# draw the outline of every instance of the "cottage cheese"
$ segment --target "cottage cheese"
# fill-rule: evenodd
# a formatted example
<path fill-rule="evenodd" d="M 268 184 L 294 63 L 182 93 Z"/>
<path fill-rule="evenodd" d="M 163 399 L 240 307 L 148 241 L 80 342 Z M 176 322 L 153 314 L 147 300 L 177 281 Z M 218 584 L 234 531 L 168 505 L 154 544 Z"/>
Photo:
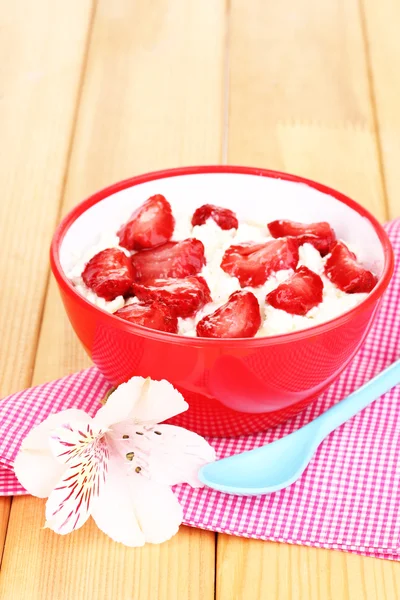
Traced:
<path fill-rule="evenodd" d="M 246 242 L 264 242 L 272 239 L 266 226 L 255 222 L 240 222 L 238 229 L 223 230 L 210 218 L 204 225 L 192 227 L 189 214 L 177 214 L 174 210 L 176 222 L 173 239 L 177 241 L 192 237 L 196 238 L 204 244 L 207 264 L 203 268 L 200 274 L 207 281 L 213 301 L 209 303 L 192 318 L 178 319 L 180 336 L 196 336 L 196 324 L 204 316 L 213 312 L 220 306 L 225 303 L 233 292 L 241 289 L 238 279 L 225 273 L 220 266 L 224 253 L 229 246 Z M 272 275 L 263 286 L 256 288 L 247 287 L 243 289 L 253 292 L 259 301 L 262 318 L 262 325 L 255 337 L 276 335 L 304 329 L 327 321 L 357 306 L 368 294 L 347 294 L 340 290 L 323 275 L 325 260 L 311 244 L 306 243 L 299 248 L 299 266 L 304 265 L 321 276 L 324 286 L 322 303 L 312 309 L 304 316 L 292 315 L 266 304 L 265 296 L 293 274 L 293 270 L 282 270 Z M 135 299 L 125 300 L 121 295 L 110 302 L 99 297 L 84 284 L 81 275 L 86 264 L 95 254 L 108 247 L 118 247 L 129 255 L 127 250 L 118 246 L 118 237 L 113 234 L 103 237 L 80 257 L 76 257 L 75 266 L 66 274 L 79 293 L 98 307 L 111 313 L 115 312 L 124 305 L 132 303 Z M 351 249 L 357 254 L 357 249 Z"/>

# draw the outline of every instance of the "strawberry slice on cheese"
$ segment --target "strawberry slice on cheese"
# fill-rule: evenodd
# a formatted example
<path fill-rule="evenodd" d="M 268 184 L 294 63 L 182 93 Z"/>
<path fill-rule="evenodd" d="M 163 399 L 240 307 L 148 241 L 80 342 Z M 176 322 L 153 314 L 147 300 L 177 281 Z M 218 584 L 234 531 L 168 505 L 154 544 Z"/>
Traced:
<path fill-rule="evenodd" d="M 134 303 L 123 307 L 115 312 L 114 314 L 124 320 L 153 329 L 170 333 L 178 333 L 178 323 L 176 315 L 174 315 L 168 306 L 160 302 L 155 301 L 149 304 L 139 303 Z"/>
<path fill-rule="evenodd" d="M 163 195 L 158 194 L 151 197 L 138 208 L 133 213 L 128 221 L 119 229 L 118 234 L 120 245 L 130 250 L 137 250 L 159 246 L 170 240 L 173 234 L 175 222 L 170 205 Z"/>
<path fill-rule="evenodd" d="M 239 225 L 238 220 L 235 214 L 232 210 L 220 207 L 210 204 L 205 204 L 198 208 L 194 213 L 192 219 L 192 226 L 204 225 L 209 218 L 212 218 L 219 227 L 223 230 L 228 230 L 233 228 L 237 229 Z"/>
<path fill-rule="evenodd" d="M 211 301 L 210 291 L 204 278 L 197 276 L 191 276 L 181 279 L 170 278 L 153 280 L 151 283 L 145 284 L 134 283 L 132 287 L 133 293 L 142 301 L 146 303 L 151 302 L 155 300 L 160 301 L 167 305 L 176 316 L 184 318 L 192 316 L 206 304 Z"/>
<path fill-rule="evenodd" d="M 323 298 L 323 283 L 321 277 L 306 267 L 301 265 L 289 279 L 282 283 L 266 296 L 266 301 L 273 307 L 284 311 L 291 314 L 301 315 L 303 316 L 307 314 L 309 310 L 321 303 Z"/>
<path fill-rule="evenodd" d="M 94 293 L 108 301 L 112 301 L 118 296 L 123 296 L 128 294 L 134 279 L 134 273 L 130 258 L 126 256 L 124 252 L 117 248 L 108 248 L 96 254 L 86 265 L 82 273 L 82 278 L 87 287 L 91 289 Z"/>
<path fill-rule="evenodd" d="M 358 263 L 355 254 L 349 250 L 345 243 L 338 241 L 334 247 L 330 255 L 327 259 L 324 270 L 326 275 L 338 288 L 347 293 L 369 293 L 375 286 L 377 282 L 377 277 L 370 271 L 366 269 Z"/>
<path fill-rule="evenodd" d="M 197 336 L 211 338 L 239 338 L 254 337 L 258 330 L 261 324 L 260 307 L 257 299 L 252 292 L 237 291 L 230 296 L 227 302 L 216 310 L 199 321 L 196 328 Z"/>
<path fill-rule="evenodd" d="M 283 238 L 260 243 L 246 243 L 238 245 L 233 245 L 226 250 L 221 263 L 221 268 L 230 275 L 238 278 L 240 283 L 241 287 L 249 286 L 256 287 L 263 285 L 271 274 L 280 270 L 295 269 L 299 261 L 298 241 L 293 238 Z"/>
<path fill-rule="evenodd" d="M 319 222 L 307 224 L 286 220 L 277 220 L 268 224 L 268 228 L 271 234 L 275 238 L 290 237 L 294 237 L 298 239 L 300 245 L 307 243 L 312 244 L 320 253 L 323 256 L 329 253 L 333 246 L 336 240 L 335 232 L 327 222 Z"/>
<path fill-rule="evenodd" d="M 153 249 L 143 250 L 136 253 L 132 256 L 132 263 L 136 282 L 143 283 L 154 279 L 165 278 L 182 278 L 199 273 L 205 264 L 204 246 L 201 241 L 193 238 L 190 238 L 179 242 L 168 242 Z"/>

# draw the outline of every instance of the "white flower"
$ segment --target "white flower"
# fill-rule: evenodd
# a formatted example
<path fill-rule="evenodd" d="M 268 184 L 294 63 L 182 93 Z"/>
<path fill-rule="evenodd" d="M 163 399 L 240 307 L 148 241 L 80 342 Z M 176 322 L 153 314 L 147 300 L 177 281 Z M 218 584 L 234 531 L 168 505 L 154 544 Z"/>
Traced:
<path fill-rule="evenodd" d="M 182 509 L 170 486 L 185 482 L 195 487 L 202 486 L 196 475 L 202 465 L 215 459 L 214 449 L 200 436 L 180 427 L 156 424 L 187 410 L 188 406 L 179 392 L 168 382 L 135 377 L 115 389 L 93 419 L 82 410 L 71 409 L 52 415 L 31 431 L 23 442 L 14 464 L 15 473 L 20 482 L 33 496 L 48 497 L 46 505 L 46 526 L 59 534 L 66 534 L 82 526 L 91 515 L 100 529 L 113 539 L 128 546 L 142 546 L 145 542 L 160 543 L 172 537 L 178 530 L 183 518 Z"/>

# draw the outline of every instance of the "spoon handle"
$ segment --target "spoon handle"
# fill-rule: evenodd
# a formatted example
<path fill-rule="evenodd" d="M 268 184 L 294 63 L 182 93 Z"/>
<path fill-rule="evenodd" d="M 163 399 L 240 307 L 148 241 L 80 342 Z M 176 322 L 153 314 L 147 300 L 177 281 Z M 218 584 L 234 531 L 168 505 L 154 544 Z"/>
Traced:
<path fill-rule="evenodd" d="M 400 360 L 398 360 L 376 376 L 363 386 L 329 409 L 309 424 L 311 426 L 317 430 L 321 441 L 330 433 L 369 405 L 400 382 Z"/>

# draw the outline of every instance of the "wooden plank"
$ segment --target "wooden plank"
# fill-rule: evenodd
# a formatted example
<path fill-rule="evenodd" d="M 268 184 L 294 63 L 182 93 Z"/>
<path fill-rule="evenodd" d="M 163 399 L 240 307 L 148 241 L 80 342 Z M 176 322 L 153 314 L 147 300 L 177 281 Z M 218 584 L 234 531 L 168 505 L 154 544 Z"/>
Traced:
<path fill-rule="evenodd" d="M 34 3 L 18 0 L 1 4 L 2 34 L 0 38 L 1 69 L 0 76 L 2 91 L 0 114 L 3 152 L 0 168 L 2 199 L 0 206 L 0 236 L 3 248 L 0 276 L 2 284 L 0 322 L 2 341 L 0 348 L 0 363 L 2 367 L 0 376 L 1 396 L 28 385 L 31 379 L 48 271 L 48 248 L 59 210 L 59 203 L 80 81 L 81 69 L 86 47 L 86 39 L 91 13 L 91 0 L 74 0 L 70 2 L 43 0 Z"/>
<path fill-rule="evenodd" d="M 373 91 L 372 95 L 379 129 L 378 134 L 381 150 L 381 157 L 389 204 L 389 217 L 395 218 L 400 216 L 400 181 L 398 175 L 400 156 L 400 114 L 399 110 L 400 82 L 399 60 L 400 54 L 400 4 L 394 0 L 383 0 L 377 3 L 372 0 L 361 0 L 361 6 L 368 50 L 368 57 Z"/>
<path fill-rule="evenodd" d="M 254 0 L 250 11 L 246 0 L 232 0 L 230 22 L 230 61 L 228 162 L 275 168 L 315 178 L 344 192 L 371 209 L 382 220 L 386 215 L 370 99 L 370 93 L 357 0 L 331 0 L 321 3 L 316 0 L 305 0 L 300 3 L 287 0 L 277 3 Z"/>
<path fill-rule="evenodd" d="M 0 598 L 9 599 L 101 600 L 132 599 L 160 600 L 166 598 L 181 599 L 214 599 L 214 538 L 210 535 L 200 535 L 197 530 L 185 527 L 168 543 L 148 547 L 138 550 L 125 547 L 100 534 L 92 521 L 81 529 L 67 536 L 60 536 L 42 529 L 44 509 L 44 501 L 27 497 L 14 498 L 6 551 L 13 539 L 12 554 L 12 570 L 10 557 L 4 556 L 3 588 L 0 592 Z M 25 518 L 15 518 L 14 513 L 22 514 Z M 35 551 L 27 556 L 27 549 Z"/>
<path fill-rule="evenodd" d="M 308 0 L 298 3 L 287 0 L 277 3 L 254 0 L 250 11 L 246 0 L 231 0 L 229 37 L 230 68 L 227 157 L 229 164 L 251 164 L 292 172 L 322 181 L 345 192 L 367 207 L 381 220 L 387 216 L 373 112 L 370 101 L 371 91 L 365 54 L 365 44 L 357 1 L 329 0 L 321 4 L 316 0 Z M 400 565 L 361 557 L 350 554 L 248 540 L 219 535 L 217 549 L 217 600 L 272 598 L 394 598 L 398 597 L 400 586 Z"/>
<path fill-rule="evenodd" d="M 223 80 L 225 25 L 224 0 L 217 0 L 212 3 L 199 3 L 194 0 L 156 0 L 152 2 L 132 2 L 128 0 L 99 1 L 92 48 L 77 129 L 77 139 L 72 156 L 70 169 L 73 176 L 68 179 L 63 210 L 67 210 L 80 199 L 111 182 L 151 170 L 194 164 L 220 162 L 223 131 Z"/>
<path fill-rule="evenodd" d="M 99 187 L 140 172 L 181 164 L 219 162 L 221 157 L 223 117 L 223 60 L 225 15 L 223 2 L 201 3 L 191 0 L 158 1 L 153 3 L 101 0 L 96 13 L 85 81 L 63 204 L 63 212 Z M 157 600 L 183 598 L 208 600 L 214 597 L 215 537 L 213 533 L 183 528 L 173 540 L 161 546 L 149 546 L 136 550 L 129 550 L 111 542 L 91 524 L 72 536 L 62 537 L 40 529 L 43 524 L 43 502 L 22 497 L 13 503 L 3 563 L 6 575 L 4 587 L 5 597 L 30 598 L 68 598 L 91 599 L 128 598 Z M 34 382 L 48 380 L 85 366 L 88 362 L 68 326 L 53 283 L 49 289 L 35 367 Z M 23 527 L 28 521 L 30 530 L 23 535 Z"/>
<path fill-rule="evenodd" d="M 397 564 L 391 562 L 335 551 L 282 544 L 276 544 L 219 535 L 218 540 L 217 599 L 226 598 L 230 600 L 258 600 L 262 598 L 302 600 L 350 599 L 365 600 L 398 600 L 400 592 Z"/>
<path fill-rule="evenodd" d="M 91 0 L 72 0 L 66 3 L 60 1 L 38 0 L 34 3 L 17 0 L 0 4 L 0 19 L 2 26 L 0 41 L 0 78 L 2 91 L 0 98 L 0 122 L 3 152 L 0 163 L 0 177 L 2 196 L 0 203 L 0 237 L 3 249 L 0 261 L 1 296 L 0 301 L 0 398 L 29 385 L 31 380 L 48 274 L 48 248 L 57 217 L 75 112 L 76 99 L 79 93 L 81 73 L 84 60 L 92 6 Z M 0 498 L 0 558 L 7 528 L 10 498 Z"/>

